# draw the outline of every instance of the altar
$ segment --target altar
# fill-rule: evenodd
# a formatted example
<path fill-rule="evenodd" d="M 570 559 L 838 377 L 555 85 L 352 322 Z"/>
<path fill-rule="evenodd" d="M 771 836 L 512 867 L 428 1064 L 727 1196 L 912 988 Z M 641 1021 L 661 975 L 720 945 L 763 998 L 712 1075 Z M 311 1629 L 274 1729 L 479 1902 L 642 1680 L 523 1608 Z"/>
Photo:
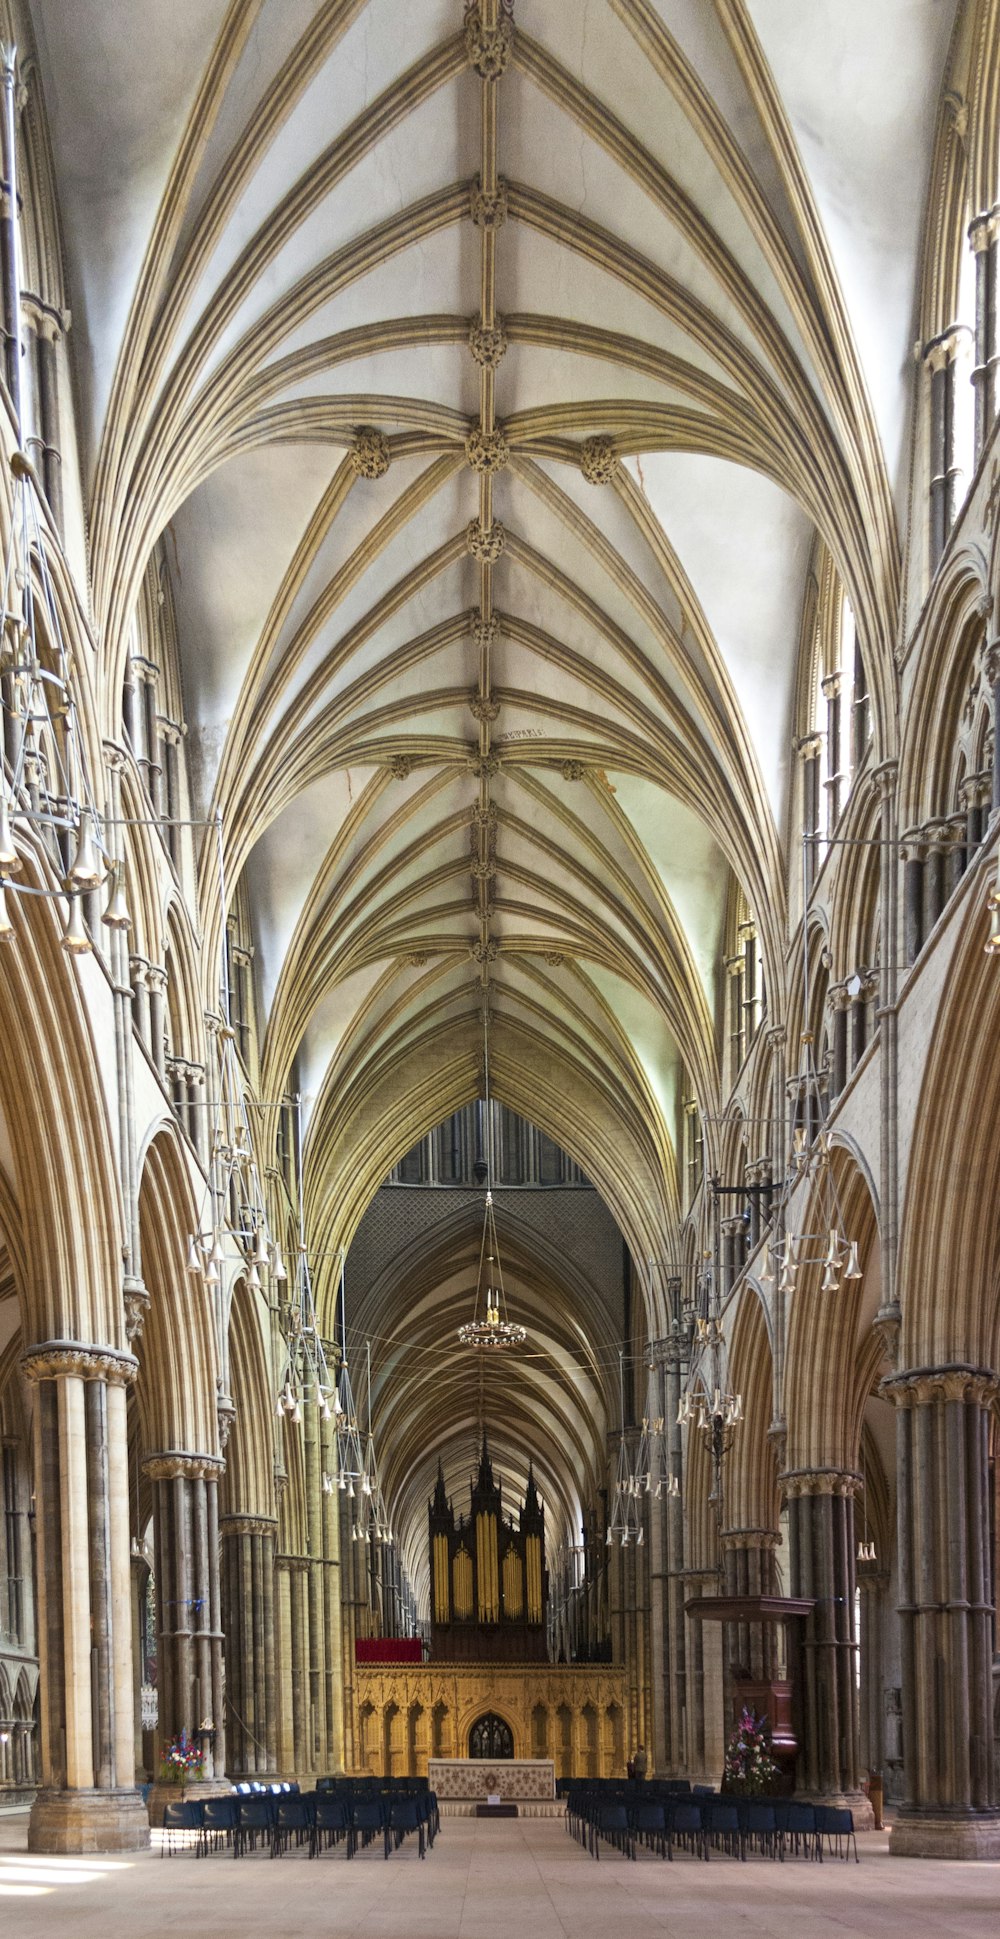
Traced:
<path fill-rule="evenodd" d="M 441 1816 L 475 1816 L 477 1806 L 496 1796 L 505 1805 L 516 1805 L 519 1817 L 543 1817 L 564 1815 L 564 1802 L 555 1798 L 555 1762 L 549 1759 L 428 1758 L 429 1786 L 437 1795 Z"/>

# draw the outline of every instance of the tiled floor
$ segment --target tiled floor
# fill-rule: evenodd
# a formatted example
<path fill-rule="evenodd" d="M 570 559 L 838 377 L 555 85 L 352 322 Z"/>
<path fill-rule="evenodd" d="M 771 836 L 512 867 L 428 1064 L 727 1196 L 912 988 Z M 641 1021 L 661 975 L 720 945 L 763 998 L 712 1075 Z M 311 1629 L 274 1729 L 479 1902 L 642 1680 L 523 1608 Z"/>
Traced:
<path fill-rule="evenodd" d="M 26 1852 L 25 1819 L 0 1819 L 0 1932 L 4 1939 L 118 1939 L 201 1939 L 267 1935 L 267 1939 L 563 1939 L 717 1938 L 720 1934 L 768 1935 L 768 1939 L 835 1939 L 996 1935 L 1000 1930 L 1000 1864 L 964 1865 L 889 1859 L 884 1834 L 861 1838 L 861 1864 L 750 1861 L 745 1865 L 719 1857 L 706 1866 L 686 1857 L 669 1864 L 646 1854 L 633 1865 L 610 1851 L 596 1864 L 553 1822 L 449 1820 L 424 1864 L 409 1847 L 386 1863 L 375 1847 L 347 1864 L 340 1852 L 310 1863 L 305 1856 L 194 1859 L 143 1854 L 129 1859 L 36 1858 Z"/>

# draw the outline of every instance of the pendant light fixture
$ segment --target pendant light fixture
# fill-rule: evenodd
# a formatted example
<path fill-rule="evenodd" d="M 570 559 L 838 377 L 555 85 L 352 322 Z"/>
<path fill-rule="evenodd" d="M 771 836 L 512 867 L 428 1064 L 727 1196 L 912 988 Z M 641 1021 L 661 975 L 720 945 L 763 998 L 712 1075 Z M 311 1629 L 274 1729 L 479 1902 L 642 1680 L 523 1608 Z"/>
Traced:
<path fill-rule="evenodd" d="M 335 1412 L 335 1384 L 329 1369 L 314 1303 L 305 1230 L 303 1168 L 302 1096 L 296 1096 L 296 1168 L 299 1230 L 294 1273 L 284 1311 L 284 1352 L 279 1374 L 276 1412 L 297 1425 L 301 1420 L 303 1407 L 314 1405 L 322 1421 L 332 1420 Z M 244 1251 L 249 1259 L 248 1288 L 260 1289 L 262 1272 L 265 1276 L 280 1263 L 286 1281 L 287 1276 L 278 1246 L 270 1241 L 262 1218 L 255 1226 Z M 239 1139 L 239 1147 L 242 1152 L 246 1141 Z"/>
<path fill-rule="evenodd" d="M 510 1320 L 507 1308 L 496 1228 L 492 1188 L 493 1170 L 492 1158 L 493 1140 L 489 1078 L 488 1005 L 483 1004 L 486 1191 L 478 1273 L 472 1320 L 458 1329 L 458 1337 L 463 1346 L 482 1351 L 506 1351 L 523 1345 L 527 1337 L 526 1327 Z"/>

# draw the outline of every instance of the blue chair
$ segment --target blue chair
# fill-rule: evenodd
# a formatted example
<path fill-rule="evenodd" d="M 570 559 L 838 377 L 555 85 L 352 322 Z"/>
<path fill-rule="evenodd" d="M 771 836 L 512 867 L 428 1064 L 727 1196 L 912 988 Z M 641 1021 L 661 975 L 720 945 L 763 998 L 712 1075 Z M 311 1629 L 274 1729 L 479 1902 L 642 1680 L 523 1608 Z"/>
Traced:
<path fill-rule="evenodd" d="M 239 1857 L 256 1848 L 262 1841 L 271 1846 L 274 1814 L 270 1795 L 256 1793 L 247 1797 L 241 1796 L 238 1800 L 238 1817 L 234 1841 L 234 1856 Z"/>
<path fill-rule="evenodd" d="M 190 1849 L 193 1842 L 196 1854 L 200 1856 L 203 1803 L 191 1800 L 168 1803 L 164 1808 L 162 1827 L 161 1858 L 166 1853 L 172 1856 L 179 1843 L 181 1849 Z"/>
<path fill-rule="evenodd" d="M 702 1809 L 706 1835 L 714 1846 L 740 1858 L 744 1857 L 738 1806 L 735 1800 L 713 1797 L 704 1799 Z"/>
<path fill-rule="evenodd" d="M 666 1812 L 662 1801 L 634 1803 L 631 1812 L 631 1826 L 635 1842 L 641 1842 L 650 1850 L 656 1849 L 662 1858 L 668 1857 Z"/>
<path fill-rule="evenodd" d="M 600 1853 L 599 1846 L 601 1837 L 621 1851 L 626 1858 L 635 1859 L 635 1852 L 627 1806 L 623 1803 L 602 1803 L 598 1806 L 592 1822 L 591 1843 L 592 1856 L 599 1859 Z"/>
<path fill-rule="evenodd" d="M 391 1803 L 386 1824 L 386 1840 L 391 1842 L 398 1851 L 407 1835 L 414 1831 L 418 1834 L 419 1856 L 422 1861 L 426 1854 L 424 1823 L 419 1811 L 417 1801 L 414 1797 L 402 1797 Z"/>
<path fill-rule="evenodd" d="M 848 1807 L 814 1806 L 818 1856 L 822 1859 L 822 1840 L 826 1837 L 829 1851 L 849 1862 L 851 1844 L 853 1845 L 855 1860 L 859 1863 L 853 1815 Z"/>
<path fill-rule="evenodd" d="M 279 1856 L 287 1851 L 293 1836 L 298 1849 L 308 1842 L 310 1857 L 313 1850 L 313 1813 L 310 1800 L 306 1795 L 279 1796 L 272 1832 L 272 1857 Z"/>
<path fill-rule="evenodd" d="M 810 1803 L 788 1800 L 784 1815 L 784 1835 L 796 1856 L 801 1848 L 806 1857 L 822 1859 L 822 1849 L 816 1838 L 816 1808 Z"/>
<path fill-rule="evenodd" d="M 385 1842 L 385 1859 L 389 1857 L 388 1838 L 385 1823 L 385 1815 L 381 1799 L 374 1797 L 356 1798 L 351 1806 L 351 1830 L 353 1851 L 357 1852 L 359 1837 L 362 1849 L 368 1846 L 377 1835 L 382 1834 Z"/>
<path fill-rule="evenodd" d="M 222 1847 L 233 1848 L 238 1820 L 239 1799 L 234 1795 L 206 1799 L 202 1806 L 202 1817 L 201 1854 L 207 1856 L 212 1851 Z"/>
<path fill-rule="evenodd" d="M 671 1810 L 670 1834 L 671 1846 L 675 1839 L 684 1847 L 709 1862 L 709 1848 L 703 1816 L 703 1807 L 700 1800 L 679 1798 Z"/>
<path fill-rule="evenodd" d="M 744 1852 L 748 1846 L 774 1859 L 778 1856 L 777 1818 L 774 1805 L 769 1802 L 746 1799 L 739 1802 L 740 1823 Z"/>
<path fill-rule="evenodd" d="M 318 1793 L 315 1805 L 313 1847 L 314 1854 L 324 1848 L 330 1849 L 342 1839 L 346 1839 L 346 1857 L 352 1857 L 351 1823 L 349 1807 L 344 1800 L 326 1793 Z"/>

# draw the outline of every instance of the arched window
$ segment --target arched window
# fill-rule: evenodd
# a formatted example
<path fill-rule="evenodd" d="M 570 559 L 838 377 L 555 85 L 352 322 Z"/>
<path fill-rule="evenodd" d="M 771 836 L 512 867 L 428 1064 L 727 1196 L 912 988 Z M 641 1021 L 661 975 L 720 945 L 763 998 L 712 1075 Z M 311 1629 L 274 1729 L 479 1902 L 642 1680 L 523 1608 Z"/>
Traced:
<path fill-rule="evenodd" d="M 509 1725 L 495 1713 L 489 1712 L 478 1719 L 472 1726 L 469 1736 L 469 1757 L 477 1759 L 512 1759 L 514 1754 L 513 1735 Z"/>

